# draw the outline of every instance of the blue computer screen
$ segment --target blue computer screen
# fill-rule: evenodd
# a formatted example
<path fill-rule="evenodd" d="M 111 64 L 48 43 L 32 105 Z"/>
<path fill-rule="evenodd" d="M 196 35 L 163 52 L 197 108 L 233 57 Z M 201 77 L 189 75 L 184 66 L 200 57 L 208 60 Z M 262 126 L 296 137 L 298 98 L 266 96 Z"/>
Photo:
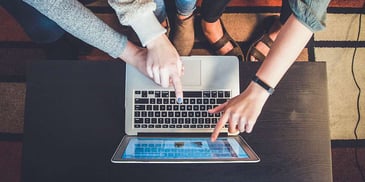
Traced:
<path fill-rule="evenodd" d="M 247 154 L 237 141 L 233 138 L 227 137 L 218 138 L 215 142 L 211 142 L 209 138 L 164 138 L 154 137 L 152 138 L 131 138 L 125 151 L 121 157 L 126 160 L 131 159 L 144 159 L 148 160 L 155 159 L 209 159 L 216 158 L 214 159 L 243 158 L 248 158 Z"/>

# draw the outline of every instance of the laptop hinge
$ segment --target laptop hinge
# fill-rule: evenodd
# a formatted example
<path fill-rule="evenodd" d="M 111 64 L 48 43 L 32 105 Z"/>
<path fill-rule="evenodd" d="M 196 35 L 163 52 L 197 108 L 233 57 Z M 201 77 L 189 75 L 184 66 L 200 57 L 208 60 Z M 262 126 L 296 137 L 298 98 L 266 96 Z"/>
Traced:
<path fill-rule="evenodd" d="M 211 133 L 138 133 L 137 137 L 138 136 L 147 137 L 210 137 L 211 135 Z M 220 133 L 219 137 L 226 137 L 229 135 L 226 133 Z"/>

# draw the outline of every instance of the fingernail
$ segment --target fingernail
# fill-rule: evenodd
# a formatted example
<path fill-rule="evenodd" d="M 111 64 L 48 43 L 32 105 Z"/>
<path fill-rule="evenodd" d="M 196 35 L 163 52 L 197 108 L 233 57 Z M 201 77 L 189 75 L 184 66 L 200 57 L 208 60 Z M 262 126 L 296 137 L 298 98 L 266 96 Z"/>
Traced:
<path fill-rule="evenodd" d="M 183 102 L 182 98 L 179 97 L 177 100 L 177 102 L 178 104 L 182 104 Z"/>

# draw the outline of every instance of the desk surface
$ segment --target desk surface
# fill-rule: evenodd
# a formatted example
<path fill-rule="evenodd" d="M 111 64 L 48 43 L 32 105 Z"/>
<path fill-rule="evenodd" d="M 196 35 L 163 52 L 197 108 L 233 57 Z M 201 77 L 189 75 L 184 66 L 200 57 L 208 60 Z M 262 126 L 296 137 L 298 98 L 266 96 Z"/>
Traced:
<path fill-rule="evenodd" d="M 142 181 L 146 180 L 159 181 L 288 181 L 328 182 L 332 180 L 330 145 L 328 117 L 326 63 L 295 63 L 284 77 L 277 87 L 275 94 L 270 97 L 265 105 L 252 134 L 242 134 L 261 158 L 261 162 L 254 164 L 114 164 L 109 161 L 123 135 L 124 127 L 124 72 L 125 66 L 123 62 L 50 61 L 37 63 L 30 66 L 27 78 L 27 89 L 24 134 L 22 176 L 23 182 L 88 181 Z M 240 70 L 241 90 L 247 86 L 251 77 L 259 67 L 259 63 L 240 63 Z"/>

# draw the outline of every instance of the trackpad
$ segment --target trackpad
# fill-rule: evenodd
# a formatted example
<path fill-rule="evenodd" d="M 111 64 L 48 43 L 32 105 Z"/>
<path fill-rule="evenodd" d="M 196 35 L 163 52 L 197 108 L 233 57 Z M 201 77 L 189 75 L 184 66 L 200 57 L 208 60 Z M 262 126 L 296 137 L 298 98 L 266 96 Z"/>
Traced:
<path fill-rule="evenodd" d="M 201 84 L 201 61 L 199 60 L 185 60 L 187 61 L 183 61 L 184 69 L 184 74 L 182 77 L 182 82 L 183 86 L 200 86 Z"/>

